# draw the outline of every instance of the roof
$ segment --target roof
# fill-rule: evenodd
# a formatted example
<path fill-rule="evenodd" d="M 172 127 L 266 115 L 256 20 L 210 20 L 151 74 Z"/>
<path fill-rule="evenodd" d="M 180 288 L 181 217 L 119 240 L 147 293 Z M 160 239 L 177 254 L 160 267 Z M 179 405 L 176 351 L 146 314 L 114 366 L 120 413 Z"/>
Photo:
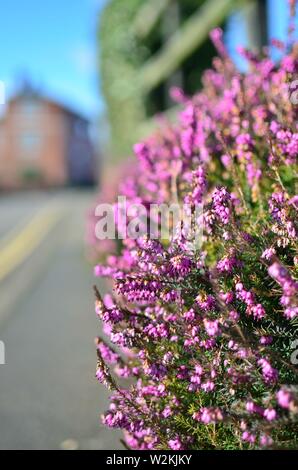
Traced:
<path fill-rule="evenodd" d="M 60 101 L 48 96 L 35 87 L 33 87 L 31 83 L 27 81 L 24 81 L 18 91 L 10 98 L 10 102 L 16 101 L 20 99 L 29 99 L 42 101 L 59 108 L 65 113 L 71 116 L 81 120 L 87 123 L 90 121 L 86 117 L 77 111 L 71 108 L 67 105 L 61 103 Z"/>

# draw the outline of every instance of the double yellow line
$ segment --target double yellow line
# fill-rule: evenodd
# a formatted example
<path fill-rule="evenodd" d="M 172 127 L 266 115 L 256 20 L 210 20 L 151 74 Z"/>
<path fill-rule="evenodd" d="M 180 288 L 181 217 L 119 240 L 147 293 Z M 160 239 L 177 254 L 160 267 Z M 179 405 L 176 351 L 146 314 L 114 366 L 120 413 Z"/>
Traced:
<path fill-rule="evenodd" d="M 44 209 L 35 216 L 19 233 L 14 235 L 11 239 L 4 242 L 4 244 L 0 242 L 0 282 L 4 279 L 23 263 L 35 250 L 41 243 L 54 226 L 57 224 L 62 215 L 62 211 L 56 204 L 56 206 L 52 204 Z"/>

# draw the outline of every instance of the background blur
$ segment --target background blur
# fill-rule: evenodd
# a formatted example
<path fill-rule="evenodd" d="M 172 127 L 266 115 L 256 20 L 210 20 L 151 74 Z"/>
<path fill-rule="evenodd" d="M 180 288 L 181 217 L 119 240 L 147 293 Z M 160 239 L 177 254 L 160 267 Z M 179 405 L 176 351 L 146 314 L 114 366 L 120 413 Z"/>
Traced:
<path fill-rule="evenodd" d="M 190 94 L 199 89 L 201 72 L 211 64 L 215 52 L 208 36 L 209 30 L 218 25 L 224 29 L 226 45 L 240 70 L 245 69 L 245 62 L 236 54 L 236 46 L 240 45 L 259 50 L 273 37 L 284 41 L 289 25 L 288 0 L 68 0 L 47 2 L 13 0 L 1 2 L 0 61 L 0 344 L 5 350 L 5 357 L 0 358 L 0 449 L 121 449 L 118 433 L 107 430 L 100 425 L 99 416 L 107 405 L 107 392 L 94 381 L 95 357 L 93 339 L 100 329 L 94 313 L 92 291 L 92 264 L 86 260 L 86 226 L 87 214 L 98 191 L 98 184 L 107 188 L 111 182 L 108 178 L 131 151 L 132 143 L 151 132 L 158 125 L 154 117 L 156 113 L 174 120 L 176 108 L 169 95 L 170 88 L 177 85 Z M 278 62 L 278 52 L 272 51 L 273 58 Z"/>

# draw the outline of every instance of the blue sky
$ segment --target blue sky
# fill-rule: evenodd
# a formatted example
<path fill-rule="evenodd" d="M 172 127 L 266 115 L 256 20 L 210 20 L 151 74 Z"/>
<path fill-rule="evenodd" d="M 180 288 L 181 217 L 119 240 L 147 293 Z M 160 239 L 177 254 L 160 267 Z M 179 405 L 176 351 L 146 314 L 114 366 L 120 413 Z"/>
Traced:
<path fill-rule="evenodd" d="M 45 89 L 47 93 L 74 107 L 91 117 L 102 109 L 103 104 L 98 92 L 98 86 L 96 70 L 96 46 L 95 42 L 97 15 L 104 5 L 106 0 L 2 0 L 0 10 L 1 23 L 0 32 L 0 80 L 4 81 L 9 95 L 13 91 L 14 84 L 23 76 L 30 77 L 39 86 Z"/>
<path fill-rule="evenodd" d="M 48 94 L 77 109 L 92 118 L 103 110 L 103 101 L 100 95 L 96 66 L 96 47 L 95 40 L 98 15 L 107 0 L 48 0 L 44 1 L 36 0 L 1 0 L 0 15 L 1 19 L 0 36 L 0 80 L 4 81 L 9 95 L 13 90 L 14 85 L 19 77 L 26 76 L 31 77 L 36 84 L 44 89 Z M 271 36 L 284 39 L 287 26 L 287 0 L 269 0 L 269 19 Z M 234 17 L 228 39 L 230 48 L 234 49 L 235 43 L 245 45 L 245 30 L 239 19 Z"/>
<path fill-rule="evenodd" d="M 288 0 L 268 0 L 268 30 L 270 39 L 274 38 L 285 41 L 287 37 L 287 31 L 289 23 L 289 15 Z M 229 28 L 226 35 L 226 39 L 229 51 L 235 61 L 241 68 L 245 68 L 245 60 L 240 57 L 239 56 L 236 51 L 236 46 L 240 45 L 247 47 L 248 45 L 248 40 L 246 32 L 245 24 L 239 13 L 232 15 L 229 21 Z M 273 56 L 276 60 L 279 56 L 279 52 L 275 49 L 273 49 Z M 297 29 L 297 21 L 295 21 L 296 27 Z"/>

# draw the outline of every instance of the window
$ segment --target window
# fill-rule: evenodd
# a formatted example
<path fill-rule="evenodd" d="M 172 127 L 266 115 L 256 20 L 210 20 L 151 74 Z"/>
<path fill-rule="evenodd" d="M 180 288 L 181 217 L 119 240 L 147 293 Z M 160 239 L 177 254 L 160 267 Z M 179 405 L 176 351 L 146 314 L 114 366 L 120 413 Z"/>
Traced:
<path fill-rule="evenodd" d="M 37 100 L 25 99 L 27 100 L 23 100 L 21 104 L 21 111 L 29 117 L 31 117 L 40 112 L 41 108 L 40 104 Z"/>
<path fill-rule="evenodd" d="M 40 135 L 28 132 L 24 133 L 21 134 L 20 139 L 20 145 L 22 153 L 26 154 L 31 156 L 32 155 L 38 151 L 41 145 L 42 140 Z"/>

